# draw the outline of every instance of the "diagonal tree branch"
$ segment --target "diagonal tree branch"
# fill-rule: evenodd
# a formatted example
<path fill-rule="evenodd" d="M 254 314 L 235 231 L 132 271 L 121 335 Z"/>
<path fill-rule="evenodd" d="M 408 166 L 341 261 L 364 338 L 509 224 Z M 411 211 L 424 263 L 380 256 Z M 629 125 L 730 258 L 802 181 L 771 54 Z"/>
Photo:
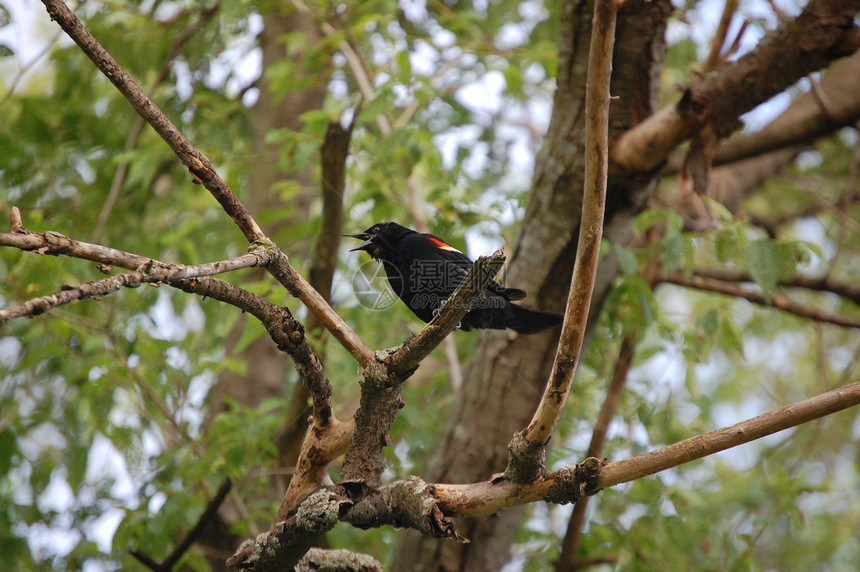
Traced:
<path fill-rule="evenodd" d="M 852 301 L 860 306 L 860 286 L 832 279 L 828 277 L 816 278 L 800 275 L 796 275 L 790 279 L 780 280 L 778 284 L 785 287 L 798 288 L 822 292 L 828 292 Z M 748 272 L 725 268 L 696 268 L 694 275 L 726 282 L 755 282 Z"/>
<path fill-rule="evenodd" d="M 130 550 L 131 555 L 147 567 L 156 572 L 171 572 L 178 561 L 202 533 L 204 528 L 214 517 L 232 487 L 232 482 L 229 478 L 224 481 L 206 507 L 194 526 L 164 561 L 159 564 L 146 554 L 138 550 Z"/>
<path fill-rule="evenodd" d="M 145 119 L 170 147 L 195 178 L 195 182 L 202 183 L 234 221 L 250 242 L 268 240 L 252 216 L 214 169 L 208 159 L 195 148 L 92 35 L 61 0 L 42 0 L 49 14 L 128 100 L 141 117 Z M 375 355 L 350 327 L 333 311 L 329 305 L 290 264 L 286 256 L 269 240 L 269 247 L 275 251 L 274 261 L 265 268 L 293 295 L 301 300 L 362 366 L 375 362 Z"/>
<path fill-rule="evenodd" d="M 395 376 L 403 376 L 412 370 L 444 340 L 458 325 L 503 266 L 505 259 L 504 252 L 500 249 L 488 257 L 479 257 L 461 282 L 437 314 L 422 330 L 418 335 L 407 340 L 387 359 L 387 364 Z"/>
<path fill-rule="evenodd" d="M 687 287 L 746 299 L 756 304 L 771 307 L 802 317 L 811 319 L 815 321 L 851 328 L 860 328 L 860 319 L 824 311 L 795 302 L 787 297 L 774 292 L 769 302 L 760 291 L 752 291 L 737 284 L 703 276 L 695 275 L 689 278 L 680 273 L 672 273 L 663 280 L 666 282 Z"/>

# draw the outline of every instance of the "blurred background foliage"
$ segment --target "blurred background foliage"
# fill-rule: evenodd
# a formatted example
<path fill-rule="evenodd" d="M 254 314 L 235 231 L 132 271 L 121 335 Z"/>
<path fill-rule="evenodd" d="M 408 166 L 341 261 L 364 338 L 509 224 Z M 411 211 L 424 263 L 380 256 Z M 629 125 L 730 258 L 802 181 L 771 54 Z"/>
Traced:
<path fill-rule="evenodd" d="M 384 219 L 414 226 L 423 219 L 431 230 L 474 256 L 514 242 L 528 195 L 534 157 L 547 126 L 557 64 L 559 5 L 537 1 L 287 3 L 328 33 L 314 43 L 301 31 L 277 39 L 299 56 L 262 69 L 256 39 L 275 2 L 224 2 L 207 18 L 208 2 L 87 2 L 77 9 L 89 29 L 213 163 L 243 201 L 262 159 L 249 142 L 263 73 L 276 99 L 310 86 L 326 87 L 323 107 L 303 114 L 301 131 L 274 127 L 265 134 L 281 170 L 307 172 L 312 185 L 284 179 L 268 188 L 278 202 L 254 214 L 305 276 L 320 227 L 319 150 L 328 121 L 356 122 L 348 163 L 344 232 L 356 232 Z M 282 426 L 296 374 L 290 372 L 281 396 L 251 407 L 236 402 L 210 416 L 209 392 L 225 369 L 241 375 L 247 366 L 235 354 L 265 332 L 251 321 L 231 353 L 224 343 L 240 312 L 216 302 L 149 286 L 59 308 L 41 317 L 9 322 L 0 329 L 0 568 L 11 570 L 143 570 L 129 549 L 162 560 L 191 526 L 226 476 L 236 481 L 230 501 L 241 510 L 232 532 L 245 536 L 259 533 L 278 508 L 268 491 L 269 477 L 284 474 L 272 438 Z M 615 245 L 623 270 L 607 302 L 550 456 L 553 468 L 582 459 L 621 338 L 635 329 L 641 337 L 618 419 L 612 426 L 606 456 L 616 460 L 741 420 L 858 378 L 858 331 L 822 324 L 735 299 L 664 284 L 653 290 L 643 276 L 645 264 L 660 256 L 667 271 L 721 264 L 749 271 L 768 294 L 797 271 L 858 284 L 857 131 L 849 128 L 818 143 L 781 175 L 771 179 L 736 212 L 723 211 L 714 230 L 688 231 L 674 212 L 647 209 L 636 224 L 641 237 L 655 224 L 666 230 L 657 244 Z M 248 245 L 204 188 L 195 185 L 164 143 L 146 127 L 130 141 L 137 117 L 123 98 L 37 6 L 4 0 L 0 62 L 0 213 L 19 206 L 27 229 L 56 232 L 173 263 L 197 264 L 241 254 Z M 860 559 L 858 412 L 850 410 L 732 451 L 601 493 L 592 503 L 581 556 L 609 558 L 606 569 L 851 570 Z M 406 405 L 393 428 L 387 480 L 423 473 L 444 416 L 457 397 L 444 356 L 437 351 L 405 388 Z M 93 263 L 0 248 L 0 297 L 5 308 L 101 276 Z M 370 312 L 353 294 L 355 272 L 369 263 L 341 248 L 332 305 L 373 348 L 393 347 L 422 326 L 402 305 Z M 663 102 L 673 101 L 707 49 L 714 1 L 680 4 L 669 29 L 671 47 L 663 74 Z M 511 556 L 510 570 L 547 570 L 556 558 L 571 508 L 539 504 L 529 508 Z M 326 366 L 340 417 L 351 415 L 358 397 L 356 365 L 337 344 L 326 344 Z M 385 561 L 399 532 L 391 529 L 360 531 L 339 525 L 329 536 L 329 544 L 370 553 Z M 305 311 L 267 278 L 240 273 L 223 277 L 306 316 Z M 858 318 L 857 304 L 833 295 L 807 292 L 797 300 Z M 341 43 L 360 53 L 373 87 L 372 98 L 362 97 Z M 776 18 L 763 1 L 742 8 L 753 23 L 748 37 L 758 37 Z M 204 551 L 196 546 L 181 561 L 191 570 L 209 569 Z M 456 352 L 465 360 L 477 336 L 455 332 Z M 769 236 L 750 222 L 754 217 L 780 222 L 778 236 Z M 112 207 L 104 204 L 120 168 L 127 169 Z M 293 197 L 311 195 L 306 211 L 297 211 Z M 384 113 L 394 126 L 388 135 L 378 125 Z"/>

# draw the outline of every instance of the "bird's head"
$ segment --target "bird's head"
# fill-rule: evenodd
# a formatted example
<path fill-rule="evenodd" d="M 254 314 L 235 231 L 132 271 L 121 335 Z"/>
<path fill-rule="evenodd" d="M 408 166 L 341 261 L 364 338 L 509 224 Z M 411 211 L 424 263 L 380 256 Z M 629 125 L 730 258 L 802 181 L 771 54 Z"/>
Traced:
<path fill-rule="evenodd" d="M 358 239 L 364 241 L 349 251 L 367 251 L 373 259 L 385 259 L 390 257 L 394 252 L 398 243 L 406 234 L 415 232 L 394 222 L 388 222 L 375 224 L 363 232 L 349 234 L 345 234 L 344 236 Z"/>

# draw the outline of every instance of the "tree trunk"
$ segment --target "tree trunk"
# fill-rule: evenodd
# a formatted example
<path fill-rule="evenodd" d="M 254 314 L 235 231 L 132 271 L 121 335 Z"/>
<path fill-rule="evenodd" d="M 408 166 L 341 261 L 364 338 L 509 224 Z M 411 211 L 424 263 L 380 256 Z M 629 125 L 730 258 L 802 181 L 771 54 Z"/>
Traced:
<path fill-rule="evenodd" d="M 593 3 L 573 0 L 563 7 L 557 88 L 549 131 L 537 159 L 532 192 L 507 277 L 508 284 L 529 291 L 533 307 L 563 312 L 572 273 L 582 204 L 584 129 L 584 100 Z M 484 333 L 469 363 L 461 397 L 446 424 L 447 430 L 437 446 L 427 478 L 439 482 L 470 482 L 482 480 L 506 468 L 507 446 L 514 432 L 526 425 L 539 399 L 555 354 L 558 331 L 531 336 L 514 336 L 504 333 Z M 628 5 L 619 13 L 611 92 L 614 97 L 610 113 L 610 136 L 631 127 L 653 112 L 665 48 L 663 32 L 672 7 L 666 0 Z M 468 571 L 499 570 L 509 559 L 509 551 L 522 517 L 522 509 L 504 511 L 500 516 L 466 519 L 457 526 L 472 542 L 464 545 L 442 542 L 405 531 L 398 546 L 392 568 L 396 572 L 433 570 Z M 629 236 L 632 216 L 654 189 L 655 175 L 633 177 L 611 168 L 606 213 L 606 238 L 623 241 Z M 614 263 L 607 257 L 598 271 L 593 316 L 599 312 L 600 303 L 617 272 Z"/>

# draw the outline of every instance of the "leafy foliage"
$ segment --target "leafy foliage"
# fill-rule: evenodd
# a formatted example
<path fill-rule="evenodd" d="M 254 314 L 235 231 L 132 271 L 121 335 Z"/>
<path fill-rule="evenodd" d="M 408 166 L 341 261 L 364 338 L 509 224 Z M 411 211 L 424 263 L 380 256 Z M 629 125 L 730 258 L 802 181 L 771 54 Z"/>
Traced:
<path fill-rule="evenodd" d="M 269 3 L 223 2 L 213 20 L 203 24 L 171 55 L 177 38 L 199 21 L 204 3 L 112 3 L 107 8 L 82 7 L 85 24 L 207 155 L 243 200 L 254 201 L 252 189 L 270 159 L 283 171 L 302 171 L 306 180 L 280 180 L 268 190 L 275 199 L 254 213 L 303 272 L 321 224 L 316 186 L 319 151 L 327 122 L 348 119 L 361 103 L 353 136 L 344 201 L 348 233 L 380 220 L 427 221 L 431 231 L 478 255 L 513 239 L 528 196 L 530 170 L 546 121 L 557 66 L 558 6 L 538 2 L 428 3 L 423 11 L 383 1 L 307 5 L 335 31 L 312 44 L 304 31 L 279 38 L 290 55 L 264 71 L 276 100 L 310 87 L 328 87 L 323 108 L 302 114 L 300 129 L 267 129 L 263 141 L 278 152 L 261 158 L 253 142 L 257 78 L 243 78 L 241 62 L 255 53 L 256 23 L 273 8 Z M 224 477 L 236 481 L 234 533 L 252 536 L 274 513 L 270 474 L 282 472 L 271 436 L 281 431 L 296 375 L 290 374 L 281 393 L 254 406 L 222 401 L 209 394 L 220 374 L 248 370 L 236 356 L 264 334 L 253 321 L 233 340 L 238 311 L 161 288 L 145 287 L 53 310 L 48 315 L 4 325 L 0 348 L 0 569 L 79 569 L 98 562 L 108 568 L 141 569 L 130 548 L 162 560 L 193 525 Z M 853 189 L 857 139 L 854 131 L 824 140 L 803 165 L 769 182 L 735 213 L 711 204 L 717 228 L 691 233 L 673 210 L 646 209 L 633 224 L 639 242 L 604 246 L 622 270 L 604 307 L 578 383 L 582 388 L 562 421 L 550 459 L 554 467 L 581 459 L 623 335 L 636 331 L 640 338 L 633 370 L 605 455 L 620 459 L 745 418 L 858 377 L 856 333 L 720 296 L 649 283 L 642 271 L 656 258 L 664 275 L 717 265 L 746 271 L 768 300 L 801 270 L 856 285 L 859 212 Z M 12 92 L 0 94 L 0 212 L 20 206 L 27 227 L 88 241 L 109 214 L 97 242 L 169 262 L 196 263 L 227 258 L 246 250 L 241 235 L 148 127 L 129 145 L 136 115 L 76 47 L 60 40 Z M 613 556 L 621 569 L 731 569 L 848 568 L 859 559 L 857 490 L 857 417 L 849 411 L 789 434 L 600 494 L 581 548 L 582 557 Z M 406 407 L 393 428 L 387 479 L 425 472 L 444 414 L 459 398 L 441 353 L 424 364 L 405 392 Z M 1 249 L 0 296 L 6 307 L 102 276 L 90 262 Z M 333 304 L 372 348 L 393 346 L 421 327 L 403 307 L 371 312 L 353 297 L 350 285 L 361 259 L 343 256 L 336 273 Z M 568 508 L 531 507 L 514 550 L 525 570 L 547 569 L 558 553 Z M 342 417 L 351 415 L 357 396 L 355 364 L 343 350 L 329 342 L 324 359 Z M 336 527 L 330 542 L 387 557 L 398 532 Z M 665 98 L 695 69 L 697 44 L 687 36 L 671 47 L 664 78 Z M 374 81 L 370 98 L 361 96 L 340 45 L 345 41 L 367 60 Z M 226 277 L 290 307 L 301 317 L 304 311 L 263 277 Z M 806 291 L 795 298 L 852 316 L 860 315 L 855 302 Z M 197 547 L 181 563 L 201 571 L 210 565 Z M 476 337 L 457 333 L 457 354 L 465 361 Z M 104 211 L 117 171 L 126 166 L 114 207 Z M 771 219 L 781 231 L 772 238 L 750 221 Z M 47 45 L 54 30 L 43 24 L 32 40 Z M 393 121 L 392 132 L 382 135 L 378 121 L 384 114 Z M 19 52 L 0 45 L 0 66 Z M 0 28 L 17 15 L 1 9 Z"/>

